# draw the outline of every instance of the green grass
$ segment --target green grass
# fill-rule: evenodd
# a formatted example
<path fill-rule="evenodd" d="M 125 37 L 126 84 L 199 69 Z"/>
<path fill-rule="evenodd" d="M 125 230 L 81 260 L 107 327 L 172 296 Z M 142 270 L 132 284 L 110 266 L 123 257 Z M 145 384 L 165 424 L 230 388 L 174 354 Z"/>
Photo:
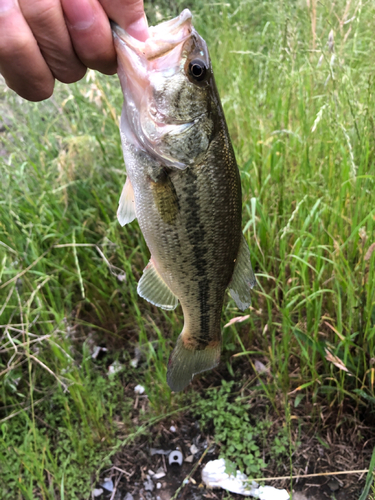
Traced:
<path fill-rule="evenodd" d="M 322 2 L 317 5 L 315 37 L 312 32 L 313 11 L 303 2 L 246 1 L 209 4 L 199 0 L 146 6 L 153 24 L 158 15 L 173 16 L 188 5 L 194 12 L 194 24 L 208 43 L 218 85 L 241 172 L 243 191 L 243 225 L 258 280 L 249 319 L 224 329 L 224 361 L 230 374 L 244 385 L 251 384 L 254 362 L 260 359 L 269 369 L 269 376 L 261 379 L 260 390 L 277 411 L 284 407 L 285 415 L 299 405 L 309 405 L 314 418 L 319 418 L 321 397 L 333 408 L 351 400 L 355 407 L 373 410 L 375 374 L 375 252 L 368 251 L 375 242 L 374 163 L 375 141 L 374 115 L 375 42 L 373 34 L 374 3 L 351 4 L 344 20 L 346 2 Z M 5 498 L 11 486 L 15 498 L 87 498 L 90 485 L 103 460 L 125 439 L 114 423 L 115 418 L 122 418 L 126 436 L 136 436 L 137 430 L 127 416 L 133 400 L 123 396 L 123 385 L 143 382 L 149 396 L 148 412 L 140 417 L 139 426 L 182 408 L 188 396 L 171 394 L 165 382 L 167 357 L 184 321 L 180 310 L 168 314 L 147 304 L 136 295 L 136 284 L 148 259 L 148 251 L 136 222 L 121 229 L 114 215 L 125 176 L 117 122 L 123 101 L 117 77 L 104 77 L 90 72 L 78 85 L 57 85 L 52 100 L 37 104 L 24 102 L 9 91 L 0 95 L 0 110 L 9 126 L 0 136 L 5 153 L 0 161 L 0 396 L 3 407 L 0 418 L 1 460 L 0 498 Z M 94 343 L 109 347 L 108 364 L 117 359 L 124 367 L 121 374 L 110 380 L 105 362 L 92 360 L 90 348 Z M 229 298 L 224 307 L 223 324 L 239 313 Z M 128 365 L 136 346 L 143 352 L 139 369 L 133 369 Z M 246 359 L 244 378 L 238 377 L 238 361 Z M 333 29 L 335 60 L 326 42 Z"/>

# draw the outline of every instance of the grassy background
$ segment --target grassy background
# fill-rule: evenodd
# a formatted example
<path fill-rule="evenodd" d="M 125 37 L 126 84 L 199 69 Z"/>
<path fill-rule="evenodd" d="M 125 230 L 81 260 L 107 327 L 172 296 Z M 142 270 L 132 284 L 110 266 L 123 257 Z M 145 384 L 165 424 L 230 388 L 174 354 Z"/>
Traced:
<path fill-rule="evenodd" d="M 254 378 L 254 363 L 260 359 L 270 370 L 259 388 L 273 407 L 281 401 L 286 421 L 292 407 L 303 405 L 318 418 L 323 397 L 330 408 L 341 407 L 348 399 L 357 410 L 373 411 L 375 374 L 375 225 L 374 176 L 375 128 L 374 117 L 375 38 L 373 34 L 375 6 L 372 2 L 313 2 L 254 1 L 206 3 L 198 0 L 190 2 L 163 2 L 145 5 L 151 24 L 178 14 L 185 6 L 193 9 L 195 26 L 208 43 L 218 86 L 241 172 L 243 191 L 243 224 L 258 281 L 249 318 L 224 329 L 224 362 L 228 376 L 246 385 Z M 5 127 L 1 134 L 0 187 L 0 396 L 3 407 L 0 420 L 1 469 L 0 498 L 9 498 L 9 487 L 20 498 L 89 498 L 90 482 L 107 457 L 124 439 L 129 441 L 168 412 L 181 411 L 190 394 L 172 396 L 165 382 L 167 356 L 183 324 L 182 312 L 166 313 L 151 306 L 136 296 L 136 285 L 149 254 L 136 222 L 121 229 L 114 215 L 125 176 L 117 123 L 123 101 L 117 77 L 104 77 L 90 71 L 80 83 L 71 86 L 57 85 L 53 98 L 38 104 L 25 102 L 3 87 L 0 97 L 0 111 Z M 124 387 L 145 384 L 150 404 L 135 424 L 129 416 L 134 399 L 124 395 Z M 223 316 L 224 324 L 240 313 L 228 297 Z M 109 348 L 103 359 L 91 359 L 92 349 L 99 344 Z M 108 375 L 108 365 L 116 361 L 123 367 L 118 375 Z M 130 365 L 135 349 L 142 354 L 138 370 Z M 205 376 L 193 386 L 196 392 L 206 387 Z M 121 416 L 121 435 L 116 417 Z"/>

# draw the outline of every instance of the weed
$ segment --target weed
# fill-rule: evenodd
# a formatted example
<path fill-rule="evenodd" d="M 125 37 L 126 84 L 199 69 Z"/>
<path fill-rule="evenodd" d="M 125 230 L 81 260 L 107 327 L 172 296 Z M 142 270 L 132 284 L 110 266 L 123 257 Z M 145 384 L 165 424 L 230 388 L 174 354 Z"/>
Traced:
<path fill-rule="evenodd" d="M 259 476 L 262 469 L 266 467 L 263 449 L 267 449 L 276 460 L 281 459 L 288 455 L 289 449 L 288 437 L 283 430 L 278 431 L 275 437 L 271 440 L 267 439 L 272 423 L 266 420 L 254 421 L 251 417 L 251 407 L 240 397 L 233 396 L 235 381 L 227 382 L 223 379 L 221 388 L 207 391 L 206 397 L 198 396 L 193 413 L 198 418 L 203 429 L 207 431 L 211 430 L 215 441 L 220 447 L 220 455 L 233 463 L 234 469 L 227 472 L 232 474 L 237 466 L 240 470 L 253 477 Z"/>

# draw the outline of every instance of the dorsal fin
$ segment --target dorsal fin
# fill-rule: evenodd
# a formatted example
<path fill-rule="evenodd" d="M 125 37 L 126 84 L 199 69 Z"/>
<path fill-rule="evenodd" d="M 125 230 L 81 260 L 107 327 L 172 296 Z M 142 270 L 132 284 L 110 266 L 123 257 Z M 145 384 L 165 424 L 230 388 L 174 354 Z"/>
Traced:
<path fill-rule="evenodd" d="M 140 296 L 151 303 L 157 306 L 167 310 L 175 309 L 178 304 L 178 299 L 173 293 L 157 271 L 151 259 L 143 272 L 143 274 L 138 284 L 137 291 Z"/>
<path fill-rule="evenodd" d="M 133 221 L 136 218 L 134 193 L 132 185 L 128 176 L 122 190 L 121 196 L 120 197 L 117 215 L 118 220 L 121 226 Z"/>
<path fill-rule="evenodd" d="M 234 300 L 238 308 L 243 311 L 251 304 L 251 298 L 250 291 L 256 283 L 256 279 L 251 264 L 249 247 L 243 235 L 242 235 L 238 254 L 232 278 L 228 288 L 231 296 Z"/>

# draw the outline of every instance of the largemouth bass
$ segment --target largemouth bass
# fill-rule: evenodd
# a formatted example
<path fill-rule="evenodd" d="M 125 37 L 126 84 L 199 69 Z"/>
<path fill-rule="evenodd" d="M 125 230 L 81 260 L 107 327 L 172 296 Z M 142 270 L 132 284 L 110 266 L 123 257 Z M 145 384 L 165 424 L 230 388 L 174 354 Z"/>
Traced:
<path fill-rule="evenodd" d="M 241 190 L 240 177 L 214 78 L 206 43 L 192 26 L 192 13 L 186 9 L 178 17 L 150 29 L 150 37 L 144 42 L 137 41 L 117 25 L 112 26 L 118 61 L 118 72 L 124 96 L 120 130 L 127 177 L 121 196 L 117 215 L 121 226 L 137 218 L 151 255 L 138 285 L 138 295 L 164 309 L 174 309 L 180 300 L 184 316 L 184 326 L 168 362 L 167 382 L 174 392 L 185 388 L 196 374 L 213 368 L 219 363 L 221 348 L 221 312 L 227 287 L 239 308 L 243 310 L 250 305 L 250 290 L 255 284 L 248 246 L 241 231 Z"/>

